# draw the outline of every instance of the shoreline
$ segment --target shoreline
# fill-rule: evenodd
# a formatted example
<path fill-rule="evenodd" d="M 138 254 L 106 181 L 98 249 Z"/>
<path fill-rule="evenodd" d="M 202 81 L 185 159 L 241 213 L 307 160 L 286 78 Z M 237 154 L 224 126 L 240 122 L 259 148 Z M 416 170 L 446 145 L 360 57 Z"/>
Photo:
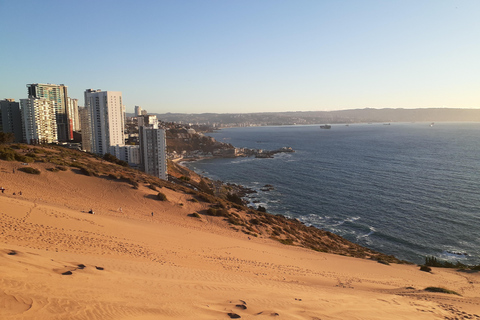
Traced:
<path fill-rule="evenodd" d="M 78 168 L 64 164 L 66 170 L 48 170 L 62 165 L 41 161 L 28 164 L 40 171 L 39 176 L 19 171 L 12 173 L 19 163 L 0 160 L 0 179 L 6 190 L 0 197 L 0 266 L 3 276 L 0 282 L 0 317 L 7 320 L 87 319 L 230 319 L 315 319 L 340 320 L 353 318 L 378 320 L 383 319 L 480 319 L 480 273 L 434 268 L 429 272 L 420 271 L 416 265 L 390 263 L 359 246 L 344 241 L 338 236 L 301 225 L 288 218 L 239 209 L 227 202 L 208 198 L 205 194 L 155 179 L 137 171 L 101 162 L 97 159 L 57 149 L 49 149 L 43 160 L 68 161 L 74 156 L 76 165 L 82 164 L 96 175 L 82 174 Z M 312 248 L 298 245 L 300 240 L 316 245 L 323 243 L 332 253 L 322 252 L 323 247 Z M 210 215 L 207 210 L 214 209 L 229 216 Z M 157 192 L 165 193 L 167 202 L 156 199 Z M 351 256 L 372 255 L 372 259 L 358 259 Z M 428 292 L 441 287 L 446 289 L 442 292 Z M 95 215 L 86 213 L 92 207 Z M 22 189 L 22 195 L 12 194 Z"/>

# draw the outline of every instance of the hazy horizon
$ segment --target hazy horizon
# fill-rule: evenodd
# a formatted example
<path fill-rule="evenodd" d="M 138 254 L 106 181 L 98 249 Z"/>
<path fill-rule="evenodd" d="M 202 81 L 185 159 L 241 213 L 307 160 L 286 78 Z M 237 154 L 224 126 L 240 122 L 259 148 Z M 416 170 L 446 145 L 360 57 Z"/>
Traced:
<path fill-rule="evenodd" d="M 476 14 L 480 8 L 479 1 L 372 1 L 244 1 L 240 2 L 208 1 L 139 1 L 134 3 L 109 0 L 73 2 L 24 0 L 20 1 L 0 0 L 0 11 L 4 13 L 0 22 L 1 62 L 0 99 L 11 98 L 17 100 L 27 97 L 26 83 L 54 83 L 68 86 L 70 97 L 79 99 L 79 105 L 83 105 L 83 92 L 89 88 L 121 92 L 127 112 L 131 113 L 136 104 L 152 113 L 236 113 L 333 111 L 370 108 L 456 108 L 475 109 L 480 107 L 478 91 L 480 84 L 480 44 L 475 40 L 480 27 Z"/>

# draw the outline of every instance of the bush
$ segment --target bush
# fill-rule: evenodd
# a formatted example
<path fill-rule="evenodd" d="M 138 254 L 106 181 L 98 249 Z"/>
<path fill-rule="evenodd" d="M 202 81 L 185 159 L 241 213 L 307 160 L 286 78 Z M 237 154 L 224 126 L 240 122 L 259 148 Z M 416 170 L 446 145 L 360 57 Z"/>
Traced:
<path fill-rule="evenodd" d="M 119 178 L 115 175 L 116 174 L 111 173 L 107 175 L 109 176 L 108 177 L 115 180 Z"/>
<path fill-rule="evenodd" d="M 103 157 L 103 160 L 120 165 L 126 167 L 128 167 L 129 166 L 127 162 L 119 159 L 113 155 L 109 153 L 105 153 Z"/>
<path fill-rule="evenodd" d="M 243 201 L 240 196 L 236 195 L 238 194 L 228 193 L 226 197 L 227 199 L 227 200 L 239 205 L 243 205 Z"/>
<path fill-rule="evenodd" d="M 31 174 L 40 174 L 40 170 L 30 167 L 23 167 L 18 169 L 20 171 L 21 171 Z"/>
<path fill-rule="evenodd" d="M 424 265 L 423 264 L 420 268 L 421 271 L 427 272 L 431 272 L 432 269 L 428 266 Z"/>
<path fill-rule="evenodd" d="M 460 295 L 460 294 L 452 290 L 447 289 L 440 287 L 428 287 L 423 290 L 430 292 L 436 292 L 449 294 L 453 294 L 461 296 Z"/>
<path fill-rule="evenodd" d="M 201 218 L 201 216 L 197 213 L 195 212 L 194 214 L 193 212 L 191 216 L 197 218 Z"/>
<path fill-rule="evenodd" d="M 439 267 L 446 268 L 457 268 L 464 269 L 468 267 L 468 266 L 460 262 L 453 263 L 448 261 L 442 261 L 432 256 L 430 257 L 426 257 L 425 260 L 425 266 Z"/>
<path fill-rule="evenodd" d="M 0 144 L 9 143 L 10 143 L 14 142 L 15 138 L 14 134 L 12 133 L 8 133 L 0 132 Z"/>
<path fill-rule="evenodd" d="M 14 150 L 7 148 L 3 148 L 1 149 L 0 150 L 0 159 L 8 161 L 15 161 L 17 156 L 18 156 L 17 152 L 14 151 Z"/>
<path fill-rule="evenodd" d="M 148 187 L 149 188 L 152 190 L 157 191 L 158 191 L 155 185 L 151 184 L 149 184 Z"/>
<path fill-rule="evenodd" d="M 56 166 L 56 170 L 57 169 L 61 171 L 67 171 L 67 168 L 63 166 Z"/>
<path fill-rule="evenodd" d="M 190 181 L 191 179 L 190 178 L 185 176 L 181 176 L 179 179 L 183 181 Z"/>
<path fill-rule="evenodd" d="M 157 200 L 162 201 L 167 201 L 167 198 L 165 194 L 161 192 L 160 191 L 157 195 Z"/>
<path fill-rule="evenodd" d="M 85 175 L 88 176 L 92 176 L 94 175 L 93 172 L 88 169 L 84 167 L 80 167 L 80 172 Z"/>
<path fill-rule="evenodd" d="M 257 210 L 261 212 L 266 212 L 266 208 L 262 206 L 258 206 Z"/>
<path fill-rule="evenodd" d="M 213 191 L 207 183 L 202 179 L 199 184 L 198 188 L 202 191 L 208 194 L 213 195 L 214 193 Z"/>
<path fill-rule="evenodd" d="M 29 163 L 33 163 L 34 161 L 34 159 L 30 157 L 18 154 L 16 154 L 15 157 L 16 160 L 20 162 Z"/>
<path fill-rule="evenodd" d="M 235 217 L 231 216 L 229 218 L 228 216 L 227 222 L 234 225 L 244 225 L 242 221 L 239 219 Z"/>

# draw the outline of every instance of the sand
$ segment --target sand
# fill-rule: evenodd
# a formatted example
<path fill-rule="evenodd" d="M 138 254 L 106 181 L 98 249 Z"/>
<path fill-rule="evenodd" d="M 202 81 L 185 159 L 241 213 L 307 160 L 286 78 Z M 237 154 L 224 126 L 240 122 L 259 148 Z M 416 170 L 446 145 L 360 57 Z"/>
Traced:
<path fill-rule="evenodd" d="M 199 219 L 189 215 L 207 208 L 205 203 L 188 201 L 191 196 L 163 188 L 168 202 L 154 200 L 155 191 L 141 185 L 138 190 L 123 182 L 77 174 L 71 171 L 49 172 L 41 162 L 30 165 L 43 171 L 39 176 L 11 170 L 20 167 L 19 163 L 0 161 L 0 187 L 7 189 L 0 195 L 0 319 L 229 319 L 238 317 L 248 319 L 480 319 L 480 273 L 435 268 L 429 273 L 420 271 L 417 265 L 386 265 L 373 261 L 317 252 L 303 248 L 283 245 L 266 237 L 252 237 L 234 230 L 219 217 L 203 216 Z M 461 295 L 425 292 L 428 286 L 442 287 L 456 291 Z M 87 213 L 91 208 L 96 212 L 92 215 Z"/>

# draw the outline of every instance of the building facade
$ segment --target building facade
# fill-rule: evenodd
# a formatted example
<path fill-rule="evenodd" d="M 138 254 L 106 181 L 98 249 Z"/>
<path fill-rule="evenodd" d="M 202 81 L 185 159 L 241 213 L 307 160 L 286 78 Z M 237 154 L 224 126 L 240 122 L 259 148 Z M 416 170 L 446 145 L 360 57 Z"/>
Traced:
<path fill-rule="evenodd" d="M 168 181 L 166 150 L 166 135 L 164 130 L 155 125 L 156 126 L 140 126 L 139 129 L 140 146 L 141 164 L 143 171 L 149 174 Z"/>
<path fill-rule="evenodd" d="M 67 110 L 67 99 L 68 95 L 67 90 L 67 86 L 62 84 L 58 85 L 54 84 L 41 84 L 38 83 L 34 84 L 27 84 L 29 98 L 43 98 L 55 102 L 55 111 L 57 126 L 57 133 L 58 141 L 68 141 L 73 140 L 73 130 L 70 129 L 69 124 L 69 120 Z"/>
<path fill-rule="evenodd" d="M 125 137 L 124 132 L 125 124 L 124 109 L 121 92 L 95 90 L 89 89 L 85 91 L 85 107 L 88 111 L 89 115 L 91 143 L 91 152 L 102 155 L 110 151 L 110 146 L 125 146 Z"/>
<path fill-rule="evenodd" d="M 23 142 L 23 126 L 22 119 L 19 102 L 15 102 L 14 99 L 6 99 L 4 100 L 0 100 L 0 131 L 7 133 L 13 133 L 15 137 L 15 142 Z"/>
<path fill-rule="evenodd" d="M 132 167 L 136 167 L 140 166 L 141 162 L 140 151 L 140 146 L 138 145 L 130 145 L 120 146 L 116 145 L 118 146 L 111 146 L 110 149 L 110 154 L 114 155 L 117 159 L 125 161 Z"/>
<path fill-rule="evenodd" d="M 89 111 L 88 109 L 84 107 L 80 107 L 79 110 L 80 129 L 81 133 L 82 141 L 82 150 L 86 151 L 87 152 L 92 152 L 91 138 L 90 116 Z"/>
<path fill-rule="evenodd" d="M 57 133 L 58 133 L 56 113 L 56 102 L 42 98 L 29 98 L 27 99 L 20 99 L 24 130 L 24 141 L 29 144 L 58 143 L 58 138 Z"/>
<path fill-rule="evenodd" d="M 73 131 L 80 131 L 80 125 L 78 109 L 78 99 L 75 99 L 67 97 L 67 117 L 68 119 L 69 129 L 71 132 L 72 138 L 73 136 Z"/>
<path fill-rule="evenodd" d="M 139 106 L 135 106 L 135 116 L 141 116 L 142 112 L 142 108 Z"/>

